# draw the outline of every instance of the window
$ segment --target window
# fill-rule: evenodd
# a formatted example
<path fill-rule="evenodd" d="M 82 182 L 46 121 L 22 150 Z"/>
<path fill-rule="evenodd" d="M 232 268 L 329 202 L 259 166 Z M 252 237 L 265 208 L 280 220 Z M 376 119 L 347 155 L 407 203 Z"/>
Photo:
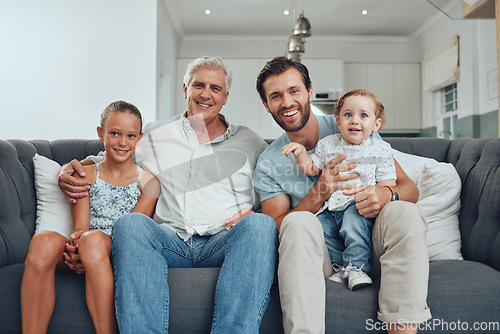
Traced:
<path fill-rule="evenodd" d="M 442 91 L 443 107 L 443 112 L 447 113 L 448 112 L 452 112 L 457 110 L 457 84 L 455 83 L 445 87 Z"/>
<path fill-rule="evenodd" d="M 457 138 L 458 132 L 458 127 L 457 123 L 458 119 L 457 87 L 456 83 L 444 87 L 441 91 L 441 118 L 442 128 L 440 132 L 439 137 L 449 139 L 453 139 Z"/>
<path fill-rule="evenodd" d="M 423 86 L 426 91 L 438 91 L 441 89 L 458 81 L 460 73 L 459 62 L 459 36 L 457 35 L 450 39 L 431 51 L 425 54 L 423 63 L 424 67 Z"/>

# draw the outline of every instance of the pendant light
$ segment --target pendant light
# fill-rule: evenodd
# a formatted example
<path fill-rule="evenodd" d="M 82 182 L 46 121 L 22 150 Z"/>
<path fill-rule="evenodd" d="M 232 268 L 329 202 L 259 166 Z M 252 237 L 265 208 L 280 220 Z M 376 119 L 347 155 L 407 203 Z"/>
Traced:
<path fill-rule="evenodd" d="M 305 42 L 302 38 L 294 36 L 293 33 L 292 33 L 289 38 L 288 45 L 288 52 L 291 53 L 303 53 L 305 52 L 304 43 Z"/>
<path fill-rule="evenodd" d="M 301 37 L 302 38 L 311 36 L 311 26 L 309 20 L 304 17 L 303 9 L 298 19 L 296 20 L 293 32 L 293 35 L 297 37 Z"/>
<path fill-rule="evenodd" d="M 300 62 L 300 54 L 305 52 L 305 46 L 304 48 L 305 39 L 303 38 L 311 36 L 311 27 L 310 23 L 308 19 L 304 17 L 303 8 L 303 3 L 302 6 L 302 11 L 299 17 L 296 21 L 293 29 L 289 37 L 287 46 L 286 57 L 293 60 Z M 292 0 L 293 11 L 295 14 L 295 0 Z"/>
<path fill-rule="evenodd" d="M 292 53 L 288 52 L 288 49 L 286 52 L 286 56 L 287 58 L 297 62 L 301 62 L 301 58 L 300 53 Z"/>

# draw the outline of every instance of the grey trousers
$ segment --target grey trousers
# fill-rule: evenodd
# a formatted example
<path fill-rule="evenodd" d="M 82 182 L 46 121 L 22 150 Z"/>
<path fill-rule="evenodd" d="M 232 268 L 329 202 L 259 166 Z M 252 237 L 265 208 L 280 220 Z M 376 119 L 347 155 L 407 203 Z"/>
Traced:
<path fill-rule="evenodd" d="M 378 273 L 382 276 L 379 294 L 379 305 L 378 320 L 390 323 L 420 323 L 432 318 L 426 302 L 428 281 L 429 264 L 426 240 L 427 225 L 418 206 L 408 202 L 398 201 L 387 204 L 380 213 L 373 227 L 372 238 L 373 243 L 372 272 Z M 314 214 L 307 212 L 292 212 L 284 218 L 280 230 L 278 277 L 284 329 L 286 333 L 325 333 L 325 278 L 333 274 L 332 266 L 325 243 L 321 224 Z"/>

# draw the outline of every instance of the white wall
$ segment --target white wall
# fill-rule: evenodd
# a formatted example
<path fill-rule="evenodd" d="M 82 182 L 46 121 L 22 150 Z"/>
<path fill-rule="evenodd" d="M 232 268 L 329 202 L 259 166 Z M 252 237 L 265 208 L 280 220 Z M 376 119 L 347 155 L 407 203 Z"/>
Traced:
<path fill-rule="evenodd" d="M 1 139 L 17 138 L 26 139 L 97 138 L 95 129 L 98 124 L 100 112 L 112 101 L 123 99 L 136 105 L 143 113 L 145 121 L 154 120 L 156 107 L 156 0 L 92 0 L 78 1 L 56 0 L 1 0 L 0 5 L 0 102 L 1 109 L 0 134 Z"/>
<path fill-rule="evenodd" d="M 164 2 L 160 0 L 158 3 L 158 22 L 157 45 L 157 105 L 156 120 L 168 120 L 176 114 L 175 104 L 176 72 L 176 57 L 180 42 L 174 29 L 173 24 Z"/>
<path fill-rule="evenodd" d="M 459 34 L 460 40 L 459 54 L 460 60 L 460 78 L 457 84 L 458 96 L 458 117 L 462 118 L 472 115 L 484 114 L 498 109 L 498 98 L 490 99 L 487 96 L 486 76 L 488 71 L 497 67 L 496 58 L 496 31 L 495 20 L 485 19 L 476 20 L 472 19 L 460 20 L 453 20 L 442 14 L 435 22 L 413 40 L 414 48 L 419 54 L 421 61 L 425 54 L 454 36 Z M 422 91 L 422 108 L 423 112 L 422 127 L 425 128 L 437 125 L 437 117 L 433 110 L 436 104 L 436 97 L 433 93 Z"/>
<path fill-rule="evenodd" d="M 498 110 L 498 96 L 495 98 L 488 97 L 487 73 L 497 68 L 497 56 L 496 43 L 497 39 L 496 30 L 496 24 L 494 20 L 489 20 L 480 22 L 478 29 L 478 34 L 479 40 L 478 44 L 479 62 L 479 66 L 478 70 L 479 74 L 479 90 L 480 112 L 481 114 L 496 110 Z"/>

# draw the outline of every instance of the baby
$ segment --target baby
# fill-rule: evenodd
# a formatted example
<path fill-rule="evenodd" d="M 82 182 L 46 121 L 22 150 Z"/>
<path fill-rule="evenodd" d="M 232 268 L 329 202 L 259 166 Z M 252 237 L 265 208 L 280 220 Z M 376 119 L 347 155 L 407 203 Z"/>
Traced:
<path fill-rule="evenodd" d="M 335 112 L 337 125 L 341 133 L 330 135 L 320 140 L 313 155 L 309 155 L 303 145 L 293 142 L 284 146 L 282 153 L 288 157 L 293 152 L 298 169 L 307 176 L 318 175 L 331 159 L 344 153 L 348 156 L 342 163 L 356 162 L 356 168 L 348 173 L 359 173 L 359 179 L 344 181 L 358 185 L 374 185 L 388 188 L 394 193 L 391 187 L 396 185 L 396 173 L 391 146 L 381 139 L 372 138 L 371 134 L 379 130 L 384 120 L 384 107 L 377 97 L 371 92 L 359 89 L 351 91 L 343 95 L 338 101 Z M 367 274 L 370 269 L 369 260 L 372 254 L 371 235 L 374 219 L 367 219 L 359 214 L 353 196 L 344 195 L 342 190 L 337 190 L 331 196 L 317 215 L 323 227 L 325 240 L 334 269 L 334 273 L 329 279 L 338 282 L 343 282 L 347 280 L 349 289 L 356 290 L 372 283 L 371 278 Z"/>

